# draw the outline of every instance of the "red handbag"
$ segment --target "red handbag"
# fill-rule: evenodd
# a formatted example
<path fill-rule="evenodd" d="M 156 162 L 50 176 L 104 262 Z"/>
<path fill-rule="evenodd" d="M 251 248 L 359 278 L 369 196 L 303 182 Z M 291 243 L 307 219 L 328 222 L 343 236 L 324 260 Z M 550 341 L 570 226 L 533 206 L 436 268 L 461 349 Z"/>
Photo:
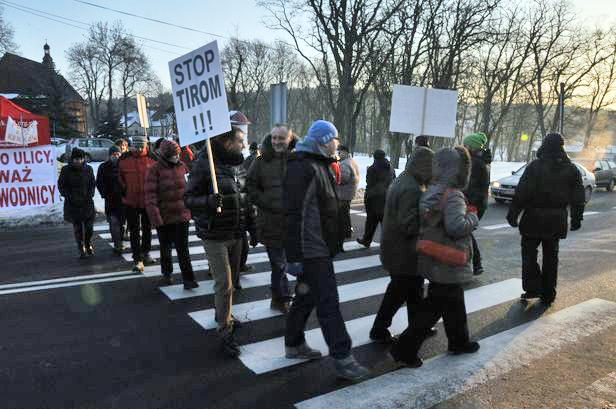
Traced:
<path fill-rule="evenodd" d="M 438 206 L 422 215 L 419 238 L 416 244 L 416 249 L 419 254 L 430 257 L 445 264 L 458 267 L 462 267 L 467 265 L 470 257 L 469 252 L 460 246 L 456 245 L 455 241 L 446 234 L 443 223 L 443 207 L 447 199 L 450 189 L 447 189 L 444 193 L 442 198 Z"/>

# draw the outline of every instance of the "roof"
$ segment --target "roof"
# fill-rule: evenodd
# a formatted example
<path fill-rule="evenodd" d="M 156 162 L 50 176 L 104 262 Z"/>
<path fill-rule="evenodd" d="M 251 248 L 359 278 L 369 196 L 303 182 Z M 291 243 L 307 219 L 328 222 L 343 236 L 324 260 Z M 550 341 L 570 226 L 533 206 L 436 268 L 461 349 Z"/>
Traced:
<path fill-rule="evenodd" d="M 139 119 L 139 115 L 137 111 L 132 111 L 127 113 L 127 127 L 130 127 L 135 124 L 140 125 Z M 161 126 L 159 119 L 154 119 L 153 117 L 156 111 L 152 110 L 148 110 L 149 117 L 150 127 L 157 127 Z M 123 127 L 125 123 L 125 118 L 123 114 L 120 117 L 120 125 Z"/>
<path fill-rule="evenodd" d="M 17 93 L 23 96 L 37 96 L 43 94 L 48 94 L 53 76 L 55 76 L 66 100 L 77 100 L 83 103 L 83 98 L 70 84 L 64 77 L 43 64 L 7 52 L 0 60 L 0 93 Z"/>

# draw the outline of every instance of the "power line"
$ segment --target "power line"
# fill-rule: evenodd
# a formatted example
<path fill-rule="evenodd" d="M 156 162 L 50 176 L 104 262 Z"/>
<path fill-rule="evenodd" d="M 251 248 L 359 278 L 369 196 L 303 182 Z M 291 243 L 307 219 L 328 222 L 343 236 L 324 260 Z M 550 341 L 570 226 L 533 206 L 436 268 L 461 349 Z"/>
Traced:
<path fill-rule="evenodd" d="M 20 5 L 15 4 L 5 0 L 0 0 L 0 2 L 8 7 L 33 15 L 53 21 L 86 31 L 93 26 L 91 24 L 57 15 L 40 10 L 35 9 Z M 127 33 L 131 37 L 142 40 L 185 49 L 191 49 L 187 47 L 161 41 L 139 36 L 133 34 Z M 179 55 L 178 53 L 150 46 L 145 44 L 142 46 L 152 49 L 163 52 Z M 87 27 L 83 27 L 70 23 L 70 22 L 81 24 Z M 58 20 L 57 18 L 65 20 L 67 21 Z"/>
<path fill-rule="evenodd" d="M 75 2 L 106 10 L 141 19 L 153 22 L 186 30 L 193 32 L 196 32 L 224 39 L 237 41 L 251 45 L 251 41 L 242 40 L 209 32 L 204 31 L 190 27 L 184 26 L 169 22 L 144 16 L 120 10 L 104 6 L 90 2 L 82 0 L 73 0 Z M 294 46 L 285 42 L 281 40 L 275 40 L 278 42 L 294 49 Z M 271 49 L 275 50 L 275 48 L 265 45 L 265 47 Z"/>

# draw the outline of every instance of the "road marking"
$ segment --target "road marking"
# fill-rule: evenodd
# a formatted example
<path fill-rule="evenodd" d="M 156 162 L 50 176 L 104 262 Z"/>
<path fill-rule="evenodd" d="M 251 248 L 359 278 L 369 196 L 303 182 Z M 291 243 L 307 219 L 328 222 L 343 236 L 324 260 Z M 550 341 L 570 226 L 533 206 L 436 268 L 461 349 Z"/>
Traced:
<path fill-rule="evenodd" d="M 132 275 L 119 277 L 113 277 L 98 279 L 81 281 L 73 282 L 66 282 L 57 284 L 53 284 L 41 286 L 36 286 L 19 288 L 15 288 L 7 290 L 0 291 L 0 295 L 14 294 L 16 293 L 33 292 L 45 290 L 50 289 L 70 287 L 103 283 L 127 280 L 132 279 L 139 278 L 143 278 L 143 275 L 139 274 Z"/>
<path fill-rule="evenodd" d="M 423 366 L 417 369 L 405 368 L 295 404 L 298 409 L 327 408 L 343 409 L 409 407 L 420 409 L 432 407 L 451 398 L 521 366 L 525 366 L 567 345 L 610 327 L 616 324 L 616 303 L 599 299 L 593 299 L 542 317 L 536 320 L 480 340 L 481 348 L 477 353 L 457 356 L 440 355 L 425 361 Z"/>
<path fill-rule="evenodd" d="M 27 287 L 64 282 L 79 281 L 89 280 L 93 279 L 110 277 L 114 277 L 126 275 L 135 274 L 134 272 L 130 271 L 119 271 L 121 272 L 105 273 L 95 274 L 78 276 L 70 277 L 66 277 L 47 280 L 26 282 L 17 283 L 0 285 L 0 289 L 14 288 Z"/>
<path fill-rule="evenodd" d="M 369 280 L 338 286 L 339 299 L 340 303 L 356 300 L 384 293 L 390 281 L 390 277 L 382 277 L 375 279 Z M 232 305 L 233 315 L 243 322 L 255 321 L 283 315 L 280 311 L 270 309 L 271 298 L 256 301 Z M 215 308 L 212 308 L 189 313 L 190 317 L 206 330 L 218 328 L 215 319 Z"/>
<path fill-rule="evenodd" d="M 487 230 L 494 230 L 506 228 L 510 228 L 511 226 L 507 223 L 503 223 L 505 224 L 500 224 L 485 226 L 481 227 L 482 229 Z"/>
<path fill-rule="evenodd" d="M 589 212 L 585 212 L 584 211 L 583 216 L 589 216 L 598 214 L 601 212 L 591 211 L 587 211 Z"/>
<path fill-rule="evenodd" d="M 257 374 L 264 373 L 305 362 L 304 360 L 290 359 L 285 358 L 284 336 L 246 345 L 240 346 L 241 352 L 240 358 L 245 366 Z M 500 282 L 465 291 L 465 298 L 467 313 L 470 313 L 497 305 L 518 298 L 523 291 L 520 279 L 509 279 Z M 376 315 L 375 314 L 344 322 L 355 347 L 368 344 L 373 341 L 368 336 Z M 319 350 L 326 356 L 329 352 L 319 327 L 305 332 L 306 341 L 311 347 Z M 391 333 L 398 333 L 404 331 L 408 325 L 406 307 L 402 307 L 397 312 L 390 327 Z"/>
<path fill-rule="evenodd" d="M 188 238 L 189 243 L 192 242 L 202 242 L 202 239 L 195 235 L 189 235 Z M 99 237 L 106 240 L 111 240 L 111 234 L 109 233 L 102 233 L 104 234 L 99 234 Z M 159 246 L 160 242 L 158 238 L 153 238 L 151 242 L 152 247 L 153 246 Z M 125 248 L 130 248 L 130 241 L 123 241 L 123 244 Z M 109 241 L 107 244 L 112 247 L 114 247 L 114 246 L 113 242 Z"/>
<path fill-rule="evenodd" d="M 362 213 L 362 211 L 353 209 L 351 209 L 350 212 L 350 214 L 355 214 Z"/>
<path fill-rule="evenodd" d="M 253 264 L 265 262 L 269 262 L 267 252 L 250 253 L 248 256 L 247 264 Z M 365 247 L 355 241 L 345 242 L 345 251 L 350 251 L 364 249 Z M 198 246 L 189 247 L 189 255 L 198 255 L 207 253 L 202 245 Z M 153 250 L 149 253 L 152 258 L 160 259 L 160 250 Z M 132 261 L 132 253 L 123 253 L 122 256 L 126 261 Z M 370 247 L 373 248 L 379 247 L 379 243 L 373 242 Z M 177 252 L 174 248 L 172 251 L 172 256 L 177 256 Z"/>
<path fill-rule="evenodd" d="M 100 224 L 102 225 L 98 225 L 94 226 L 93 231 L 99 232 L 100 231 L 108 231 L 110 230 L 108 225 L 106 224 Z M 196 227 L 194 225 L 190 225 L 192 226 L 189 226 L 189 232 L 194 232 L 196 231 Z M 153 228 L 151 229 L 152 235 L 157 235 L 157 233 L 156 229 Z"/>
<path fill-rule="evenodd" d="M 199 287 L 189 291 L 183 289 L 183 285 L 162 286 L 160 289 L 171 301 L 206 295 L 214 294 L 214 280 L 207 280 L 203 281 L 199 281 Z M 377 254 L 372 256 L 358 257 L 342 260 L 334 261 L 334 269 L 336 274 L 351 271 L 367 268 L 380 267 L 381 265 L 380 257 Z M 267 286 L 271 284 L 271 270 L 265 272 L 240 275 L 240 282 L 243 288 L 252 288 L 256 287 Z M 289 274 L 288 278 L 291 282 L 297 279 Z"/>

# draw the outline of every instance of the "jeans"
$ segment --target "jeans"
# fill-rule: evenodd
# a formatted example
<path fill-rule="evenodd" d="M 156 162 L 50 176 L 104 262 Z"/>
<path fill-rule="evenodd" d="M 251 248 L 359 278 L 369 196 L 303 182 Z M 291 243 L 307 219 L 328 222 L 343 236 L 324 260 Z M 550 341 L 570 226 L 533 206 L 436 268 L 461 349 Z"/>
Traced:
<path fill-rule="evenodd" d="M 410 326 L 412 322 L 411 316 L 416 312 L 416 308 L 423 299 L 423 277 L 392 275 L 391 280 L 387 288 L 373 325 L 373 328 L 377 330 L 384 330 L 390 327 L 394 316 L 400 307 L 406 302 L 407 306 L 408 322 Z"/>
<path fill-rule="evenodd" d="M 206 252 L 209 266 L 209 270 L 214 280 L 214 287 L 215 295 L 214 299 L 215 307 L 215 319 L 218 325 L 219 332 L 227 333 L 233 328 L 231 312 L 232 301 L 232 297 L 234 289 L 234 283 L 238 280 L 239 274 L 239 267 L 242 243 L 241 239 L 234 239 L 230 240 L 204 240 L 204 245 Z"/>
<path fill-rule="evenodd" d="M 73 223 L 74 234 L 76 242 L 80 247 L 84 245 L 88 247 L 91 243 L 91 239 L 93 234 L 93 229 L 94 217 L 81 222 Z"/>
<path fill-rule="evenodd" d="M 127 222 L 130 233 L 130 239 L 133 261 L 136 262 L 143 261 L 145 256 L 151 251 L 151 225 L 145 209 L 126 206 L 126 212 Z"/>
<path fill-rule="evenodd" d="M 462 347 L 469 342 L 469 337 L 463 287 L 459 284 L 443 284 L 431 282 L 428 289 L 428 296 L 425 302 L 419 306 L 414 326 L 410 325 L 400 336 L 399 345 L 401 355 L 408 360 L 416 356 L 429 331 L 438 321 L 442 316 L 448 341 L 448 349 L 451 350 Z"/>
<path fill-rule="evenodd" d="M 175 246 L 182 275 L 183 282 L 194 281 L 195 278 L 190 259 L 188 244 L 188 234 L 189 222 L 178 223 L 162 225 L 157 228 L 158 235 L 160 243 L 161 265 L 161 271 L 163 275 L 169 276 L 173 273 L 172 254 L 172 246 Z"/>
<path fill-rule="evenodd" d="M 123 243 L 124 227 L 125 221 L 125 217 L 123 212 L 113 212 L 107 215 L 107 220 L 109 225 L 113 243 L 115 248 L 120 248 Z"/>
<path fill-rule="evenodd" d="M 332 259 L 328 257 L 305 259 L 303 263 L 303 273 L 299 276 L 296 288 L 296 296 L 287 316 L 285 340 L 285 346 L 295 347 L 305 343 L 304 331 L 307 319 L 316 305 L 317 317 L 331 356 L 335 359 L 344 359 L 350 355 L 351 345 L 351 340 L 347 332 L 340 309 L 337 288 Z"/>
<path fill-rule="evenodd" d="M 559 243 L 559 239 L 535 239 L 522 236 L 521 244 L 522 254 L 522 276 L 523 288 L 525 292 L 536 294 L 552 300 L 556 295 Z M 543 255 L 543 264 L 542 268 L 537 264 L 538 247 L 540 243 L 542 245 Z"/>
<path fill-rule="evenodd" d="M 287 263 L 285 249 L 284 247 L 272 246 L 266 246 L 266 248 L 270 262 L 271 268 L 271 276 L 272 298 L 275 299 L 289 300 L 290 296 L 287 274 Z"/>

